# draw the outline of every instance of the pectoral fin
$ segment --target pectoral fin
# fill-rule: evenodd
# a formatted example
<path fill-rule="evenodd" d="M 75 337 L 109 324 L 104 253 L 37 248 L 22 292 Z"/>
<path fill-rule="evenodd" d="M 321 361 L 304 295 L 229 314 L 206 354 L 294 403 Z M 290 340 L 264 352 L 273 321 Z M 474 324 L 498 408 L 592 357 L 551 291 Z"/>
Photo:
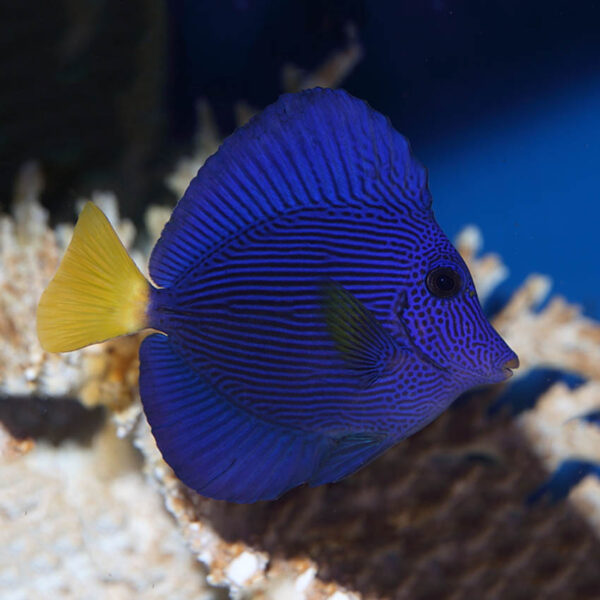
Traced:
<path fill-rule="evenodd" d="M 326 323 L 337 349 L 343 357 L 349 368 L 354 371 L 365 387 L 372 385 L 400 356 L 403 350 L 370 311 L 356 297 L 334 281 L 329 280 L 322 285 L 323 307 Z"/>

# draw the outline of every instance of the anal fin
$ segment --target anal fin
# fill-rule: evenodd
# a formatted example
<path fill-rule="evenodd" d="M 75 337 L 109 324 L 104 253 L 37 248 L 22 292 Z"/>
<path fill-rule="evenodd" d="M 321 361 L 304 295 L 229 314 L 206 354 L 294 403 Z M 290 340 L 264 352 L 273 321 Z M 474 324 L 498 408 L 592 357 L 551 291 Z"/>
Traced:
<path fill-rule="evenodd" d="M 165 460 L 185 484 L 207 497 L 243 503 L 276 498 L 291 488 L 308 481 L 331 443 L 325 436 L 279 426 L 261 419 L 237 406 L 222 396 L 199 376 L 173 349 L 168 338 L 161 334 L 153 334 L 145 339 L 140 350 L 140 391 L 145 412 L 158 446 Z"/>

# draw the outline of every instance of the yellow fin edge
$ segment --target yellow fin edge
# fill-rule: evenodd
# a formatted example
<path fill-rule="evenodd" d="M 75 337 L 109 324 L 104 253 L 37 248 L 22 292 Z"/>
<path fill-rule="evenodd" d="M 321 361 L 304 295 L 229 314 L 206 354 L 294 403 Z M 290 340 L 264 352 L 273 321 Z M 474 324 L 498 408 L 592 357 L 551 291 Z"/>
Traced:
<path fill-rule="evenodd" d="M 37 310 L 37 334 L 43 349 L 50 352 L 66 352 L 119 336 L 136 332 L 147 327 L 146 311 L 148 303 L 150 286 L 129 255 L 105 215 L 92 202 L 88 202 L 81 213 L 74 230 L 72 239 L 55 275 L 42 295 Z"/>

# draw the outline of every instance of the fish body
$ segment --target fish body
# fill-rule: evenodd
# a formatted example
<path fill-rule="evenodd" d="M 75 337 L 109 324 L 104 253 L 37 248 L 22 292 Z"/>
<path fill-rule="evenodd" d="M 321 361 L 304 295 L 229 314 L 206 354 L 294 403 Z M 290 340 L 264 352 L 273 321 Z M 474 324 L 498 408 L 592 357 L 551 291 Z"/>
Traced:
<path fill-rule="evenodd" d="M 285 96 L 227 139 L 217 153 L 206 162 L 175 209 L 150 257 L 150 273 L 155 285 L 148 285 L 135 274 L 135 294 L 115 304 L 129 307 L 124 333 L 147 327 L 161 331 L 145 339 L 140 350 L 140 391 L 145 411 L 162 455 L 184 482 L 206 496 L 241 502 L 271 499 L 304 482 L 315 485 L 343 478 L 436 418 L 460 393 L 474 386 L 503 380 L 518 361 L 483 315 L 468 269 L 435 221 L 424 168 L 413 158 L 407 142 L 382 115 L 345 92 L 318 89 Z M 64 326 L 50 325 L 50 312 L 56 309 L 58 293 L 40 302 L 41 339 Z"/>
<path fill-rule="evenodd" d="M 429 349 L 414 318 L 413 287 L 409 282 L 416 263 L 401 248 L 407 241 L 401 230 L 415 227 L 413 217 L 373 210 L 372 217 L 383 221 L 370 228 L 364 219 L 364 209 L 337 211 L 307 210 L 288 219 L 276 219 L 249 240 L 239 240 L 221 249 L 196 269 L 187 272 L 174 286 L 152 292 L 150 321 L 167 334 L 179 353 L 209 376 L 213 384 L 247 410 L 269 416 L 286 425 L 330 433 L 353 428 L 372 428 L 401 439 L 422 425 L 422 415 L 429 413 L 434 419 L 456 396 L 476 382 L 478 367 L 482 383 L 505 378 L 501 369 L 487 371 L 475 362 L 460 372 L 462 355 L 446 357 L 435 342 Z M 398 350 L 373 383 L 366 386 L 337 349 L 323 313 L 323 285 L 332 280 L 363 303 L 394 340 Z M 444 244 L 450 257 L 451 245 L 440 235 L 429 248 L 433 259 Z M 417 283 L 425 278 L 428 268 L 427 262 L 416 276 Z M 465 340 L 463 330 L 457 332 L 457 341 Z M 458 256 L 453 261 L 467 273 Z M 497 336 L 489 327 L 488 342 Z M 384 361 L 384 356 L 376 356 L 374 362 Z M 436 330 L 434 342 L 440 340 Z M 453 316 L 445 314 L 444 322 Z M 323 229 L 315 234 L 317 225 Z"/>

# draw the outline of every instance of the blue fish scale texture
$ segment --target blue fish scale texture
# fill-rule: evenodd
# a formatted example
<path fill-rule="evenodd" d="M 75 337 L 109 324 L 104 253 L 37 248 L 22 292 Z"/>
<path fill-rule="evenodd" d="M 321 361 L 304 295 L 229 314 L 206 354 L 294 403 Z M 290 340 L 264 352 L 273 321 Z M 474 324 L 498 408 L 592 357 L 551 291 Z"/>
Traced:
<path fill-rule="evenodd" d="M 152 254 L 149 272 L 160 287 L 151 291 L 150 324 L 167 335 L 145 340 L 141 354 L 141 389 L 143 403 L 161 451 L 183 481 L 205 495 L 243 502 L 271 498 L 303 482 L 318 484 L 344 477 L 431 421 L 466 388 L 505 379 L 504 364 L 515 356 L 483 316 L 467 267 L 433 219 L 424 168 L 412 157 L 407 141 L 392 128 L 388 120 L 345 92 L 318 89 L 284 97 L 230 137 L 204 165 L 175 210 Z M 439 297 L 428 288 L 427 275 L 439 268 L 450 270 L 459 286 L 451 297 Z"/>

